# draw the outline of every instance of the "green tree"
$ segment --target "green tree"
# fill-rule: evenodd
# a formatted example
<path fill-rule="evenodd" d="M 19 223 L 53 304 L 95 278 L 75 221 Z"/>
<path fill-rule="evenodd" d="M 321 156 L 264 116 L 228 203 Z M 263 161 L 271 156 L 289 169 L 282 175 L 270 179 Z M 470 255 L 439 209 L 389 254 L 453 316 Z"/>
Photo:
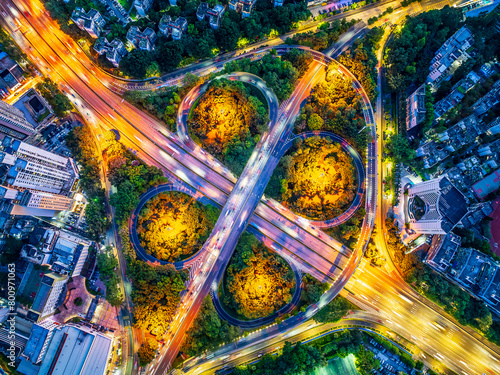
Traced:
<path fill-rule="evenodd" d="M 321 323 L 334 323 L 340 320 L 353 306 L 348 300 L 340 296 L 338 296 L 327 305 L 321 309 L 315 314 L 313 318 L 316 322 Z"/>
<path fill-rule="evenodd" d="M 58 88 L 50 79 L 46 78 L 44 80 L 36 85 L 36 88 L 40 93 L 47 101 L 52 108 L 56 116 L 61 118 L 66 116 L 67 114 L 73 107 L 69 100 Z"/>
<path fill-rule="evenodd" d="M 128 54 L 120 60 L 120 69 L 125 75 L 130 76 L 136 78 L 145 78 L 147 75 L 149 66 L 152 66 L 153 58 L 151 52 L 143 50 L 138 49 L 134 49 Z"/>
<path fill-rule="evenodd" d="M 188 330 L 184 341 L 181 350 L 192 356 L 196 356 L 206 351 L 214 351 L 221 343 L 228 343 L 232 341 L 241 334 L 241 330 L 238 328 L 229 324 L 225 321 L 220 319 L 213 305 L 210 297 L 206 297 L 191 328 Z"/>
<path fill-rule="evenodd" d="M 323 119 L 318 115 L 319 114 L 313 113 L 309 118 L 307 123 L 309 128 L 310 129 L 314 131 L 314 130 L 318 130 L 322 129 L 324 123 Z"/>
<path fill-rule="evenodd" d="M 158 343 L 155 339 L 151 338 L 147 338 L 138 350 L 139 366 L 143 367 L 146 366 L 153 361 L 153 360 L 156 356 L 156 351 L 158 348 Z"/>
<path fill-rule="evenodd" d="M 124 183 L 120 184 L 118 191 L 110 197 L 110 204 L 116 208 L 116 217 L 118 221 L 121 221 L 128 217 L 131 211 L 136 207 L 139 202 L 139 196 L 133 184 L 129 181 L 125 181 Z"/>

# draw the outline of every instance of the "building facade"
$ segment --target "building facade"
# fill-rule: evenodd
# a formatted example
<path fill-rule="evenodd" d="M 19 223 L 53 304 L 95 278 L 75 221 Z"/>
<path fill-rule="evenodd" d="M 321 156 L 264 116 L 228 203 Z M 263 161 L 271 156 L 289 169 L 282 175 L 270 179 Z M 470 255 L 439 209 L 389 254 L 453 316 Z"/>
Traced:
<path fill-rule="evenodd" d="M 146 17 L 147 13 L 151 8 L 153 4 L 153 0 L 135 0 L 134 2 L 134 6 L 137 10 L 137 14 L 141 17 Z"/>
<path fill-rule="evenodd" d="M 242 14 L 242 18 L 250 17 L 254 4 L 255 6 L 256 0 L 230 0 L 229 3 L 229 7 L 230 9 Z"/>
<path fill-rule="evenodd" d="M 24 140 L 35 133 L 35 129 L 26 119 L 22 111 L 0 100 L 0 139 L 2 139 L 6 136 L 12 137 L 20 140 Z"/>
<path fill-rule="evenodd" d="M 8 153 L 16 157 L 15 164 L 10 167 L 6 179 L 7 183 L 15 187 L 42 191 L 55 194 L 70 195 L 76 191 L 79 176 L 73 159 L 60 156 L 42 149 L 8 137 L 3 139 L 3 152 Z"/>
<path fill-rule="evenodd" d="M 152 51 L 155 47 L 155 43 L 157 36 L 153 29 L 149 28 L 149 27 L 145 29 L 141 32 L 140 28 L 135 26 L 131 26 L 128 31 L 126 37 L 129 42 L 133 44 L 135 48 L 138 48 L 142 50 Z"/>

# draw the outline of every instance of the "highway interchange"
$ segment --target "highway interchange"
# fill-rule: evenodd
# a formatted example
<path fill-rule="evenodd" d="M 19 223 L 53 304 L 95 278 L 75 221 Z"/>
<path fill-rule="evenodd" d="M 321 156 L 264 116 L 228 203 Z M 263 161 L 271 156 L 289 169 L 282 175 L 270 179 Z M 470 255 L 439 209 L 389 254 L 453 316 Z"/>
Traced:
<path fill-rule="evenodd" d="M 1 22 L 37 66 L 53 80 L 61 84 L 82 113 L 97 132 L 113 128 L 118 129 L 125 145 L 135 150 L 144 161 L 162 168 L 173 182 L 183 181 L 214 201 L 225 205 L 218 228 L 206 244 L 211 246 L 206 264 L 199 265 L 192 298 L 183 299 L 178 318 L 170 327 L 186 329 L 191 323 L 204 296 L 208 294 L 215 272 L 223 269 L 214 262 L 218 256 L 222 264 L 227 262 L 239 235 L 249 221 L 258 221 L 257 229 L 263 229 L 264 222 L 276 224 L 268 227 L 266 236 L 288 251 L 290 256 L 300 254 L 312 263 L 302 264 L 303 270 L 334 285 L 319 304 L 324 303 L 347 285 L 348 297 L 361 306 L 384 317 L 391 317 L 386 322 L 391 328 L 441 360 L 447 366 L 458 373 L 499 373 L 499 350 L 468 328 L 458 326 L 441 310 L 417 294 L 405 284 L 391 265 L 385 271 L 361 266 L 348 284 L 349 276 L 356 270 L 364 244 L 364 240 L 342 263 L 343 277 L 331 272 L 332 261 L 343 251 L 338 242 L 323 235 L 321 239 L 317 229 L 295 220 L 293 215 L 275 203 L 267 204 L 261 197 L 266 176 L 261 176 L 265 163 L 272 162 L 273 153 L 287 124 L 291 123 L 308 91 L 320 79 L 317 74 L 327 57 L 315 52 L 315 62 L 299 83 L 287 108 L 276 114 L 278 126 L 271 126 L 270 136 L 263 139 L 254 152 L 255 158 L 263 156 L 262 162 L 254 165 L 249 164 L 238 182 L 225 167 L 199 150 L 190 150 L 183 140 L 165 130 L 156 120 L 129 105 L 107 87 L 113 86 L 114 79 L 99 71 L 71 40 L 65 40 L 37 3 L 16 1 L 16 6 L 7 1 L 1 1 L 1 7 L 10 15 Z M 368 151 L 367 178 L 367 218 L 363 226 L 361 238 L 368 240 L 374 219 L 381 222 L 379 228 L 383 227 L 382 197 L 381 186 L 382 174 L 376 175 L 376 169 L 382 170 L 381 159 L 377 153 L 382 144 L 381 129 L 377 127 L 377 146 L 371 145 Z M 303 323 L 291 320 L 280 325 L 276 325 L 251 336 L 239 344 L 238 349 L 256 353 L 251 345 L 265 337 L 268 339 Z M 164 374 L 182 341 L 182 335 L 177 334 L 162 353 L 152 373 Z M 374 117 L 368 103 L 365 109 L 365 117 L 375 130 Z M 213 365 L 223 366 L 225 353 L 212 358 Z M 312 306 L 305 315 L 296 317 L 303 320 L 310 317 L 320 306 Z M 23 26 L 15 31 L 8 22 L 18 18 Z M 382 109 L 380 99 L 377 103 L 377 124 L 381 123 Z M 379 230 L 376 239 L 384 247 L 383 233 Z M 205 63 L 202 69 L 216 69 L 213 62 Z M 241 202 L 238 196 L 239 190 L 246 199 Z M 235 361 L 240 356 L 236 351 L 233 355 Z M 366 19 L 374 13 L 368 9 Z M 223 353 L 231 348 L 221 348 Z M 393 2 L 382 2 L 388 6 Z"/>

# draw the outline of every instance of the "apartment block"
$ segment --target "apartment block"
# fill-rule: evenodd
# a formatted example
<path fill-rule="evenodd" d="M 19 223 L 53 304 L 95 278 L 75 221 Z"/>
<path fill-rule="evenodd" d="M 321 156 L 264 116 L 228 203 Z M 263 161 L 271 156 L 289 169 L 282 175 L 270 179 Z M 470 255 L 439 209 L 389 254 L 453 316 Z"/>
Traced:
<path fill-rule="evenodd" d="M 435 119 L 439 119 L 447 112 L 461 102 L 467 92 L 475 86 L 475 85 L 481 81 L 481 79 L 479 75 L 472 70 L 465 78 L 456 83 L 453 87 L 451 92 L 444 98 L 438 102 L 434 105 L 435 115 Z"/>
<path fill-rule="evenodd" d="M 175 40 L 180 40 L 182 37 L 187 31 L 188 25 L 187 20 L 183 17 L 179 17 L 174 21 L 170 21 L 169 25 L 169 29 L 172 37 Z"/>
<path fill-rule="evenodd" d="M 438 88 L 441 82 L 451 75 L 460 65 L 471 57 L 468 52 L 474 43 L 473 33 L 465 26 L 460 29 L 452 36 L 440 47 L 431 61 L 430 72 L 427 78 L 427 82 L 434 90 Z"/>
<path fill-rule="evenodd" d="M 230 9 L 242 14 L 242 18 L 245 18 L 250 16 L 253 8 L 256 2 L 256 0 L 230 0 L 229 3 L 229 7 Z"/>
<path fill-rule="evenodd" d="M 225 7 L 220 4 L 215 5 L 215 6 L 212 10 L 206 2 L 201 2 L 198 7 L 196 15 L 198 20 L 201 21 L 205 18 L 209 20 L 209 23 L 212 29 L 218 29 L 220 24 L 220 20 L 225 12 Z"/>
<path fill-rule="evenodd" d="M 156 38 L 157 38 L 156 34 L 153 29 L 149 28 L 145 28 L 143 32 L 140 31 L 139 27 L 131 26 L 128 31 L 126 37 L 128 41 L 134 45 L 134 47 L 143 50 L 151 51 L 154 50 Z"/>
<path fill-rule="evenodd" d="M 137 10 L 137 14 L 141 17 L 146 17 L 147 13 L 151 8 L 153 4 L 153 0 L 135 0 L 134 2 L 134 6 Z"/>
<path fill-rule="evenodd" d="M 128 52 L 124 45 L 122 41 L 116 38 L 112 42 L 108 42 L 107 38 L 102 37 L 97 39 L 96 43 L 94 44 L 93 49 L 100 55 L 105 54 L 106 58 L 116 67 L 118 67 L 120 61 Z"/>
<path fill-rule="evenodd" d="M 26 119 L 22 111 L 0 100 L 0 139 L 2 139 L 6 136 L 12 137 L 20 140 L 24 140 L 35 133 L 35 129 Z"/>
<path fill-rule="evenodd" d="M 96 9 L 91 9 L 87 14 L 84 9 L 80 7 L 76 7 L 71 16 L 71 20 L 81 29 L 87 31 L 92 38 L 98 38 L 102 30 L 106 23 L 102 16 Z"/>
<path fill-rule="evenodd" d="M 16 160 L 7 173 L 6 182 L 13 187 L 35 190 L 57 194 L 67 195 L 71 195 L 76 191 L 79 175 L 73 159 L 60 156 L 42 149 L 8 137 L 5 137 L 2 144 L 3 152 L 15 156 Z"/>

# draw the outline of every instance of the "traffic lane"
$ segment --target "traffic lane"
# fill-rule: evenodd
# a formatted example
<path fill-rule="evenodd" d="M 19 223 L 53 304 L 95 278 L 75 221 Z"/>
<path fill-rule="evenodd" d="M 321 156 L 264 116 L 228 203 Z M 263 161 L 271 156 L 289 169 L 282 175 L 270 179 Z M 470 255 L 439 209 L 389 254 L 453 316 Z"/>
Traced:
<path fill-rule="evenodd" d="M 191 178 L 192 179 L 187 179 L 189 183 L 190 182 L 194 180 L 193 176 L 191 176 Z M 148 140 L 144 139 L 139 139 L 140 142 L 145 142 Z M 202 181 L 198 181 L 198 184 L 201 186 L 203 182 Z M 86 88 L 85 84 L 83 87 Z M 135 137 L 137 138 L 137 134 Z M 174 166 L 169 167 L 171 168 Z"/>
<path fill-rule="evenodd" d="M 370 278 L 374 279 L 363 283 L 357 283 L 354 285 L 348 285 L 349 289 L 358 294 L 369 296 L 374 294 L 369 289 L 374 287 L 382 297 L 377 304 L 369 299 L 364 302 L 374 305 L 383 313 L 391 316 L 391 320 L 403 330 L 407 327 L 407 333 L 419 336 L 424 338 L 424 344 L 427 349 L 437 353 L 442 352 L 454 359 L 453 353 L 460 353 L 461 358 L 468 358 L 469 353 L 476 355 L 481 354 L 484 348 L 476 345 L 477 341 L 466 333 L 461 331 L 459 327 L 446 321 L 439 314 L 428 308 L 418 300 L 414 300 L 413 303 L 409 303 L 402 299 L 400 293 L 396 290 L 400 285 L 390 282 L 393 281 L 390 277 L 383 278 L 379 275 L 372 274 Z M 487 369 L 480 366 L 486 358 L 477 361 L 469 356 L 469 361 L 477 366 L 476 370 Z M 457 343 L 447 336 L 451 330 L 454 335 L 460 336 Z M 418 307 L 418 314 L 411 311 L 411 308 L 415 303 Z M 451 368 L 454 368 L 453 364 L 444 362 Z M 409 299 L 410 295 L 406 294 L 402 297 Z M 442 327 L 439 328 L 433 325 L 438 323 Z M 440 343 L 436 348 L 435 343 Z M 406 305 L 403 309 L 402 305 Z"/>

